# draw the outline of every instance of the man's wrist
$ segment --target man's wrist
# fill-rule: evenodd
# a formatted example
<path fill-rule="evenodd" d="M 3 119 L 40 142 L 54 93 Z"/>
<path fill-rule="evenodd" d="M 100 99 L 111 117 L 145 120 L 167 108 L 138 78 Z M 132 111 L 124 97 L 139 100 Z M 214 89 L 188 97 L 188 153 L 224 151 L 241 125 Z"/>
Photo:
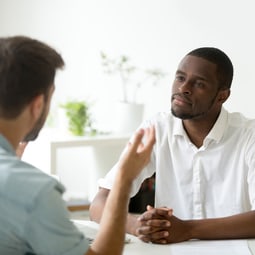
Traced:
<path fill-rule="evenodd" d="M 187 226 L 187 240 L 193 239 L 197 239 L 198 237 L 198 233 L 196 231 L 198 230 L 196 230 L 197 228 L 196 227 L 198 222 L 195 220 L 186 220 L 184 221 L 186 226 Z"/>

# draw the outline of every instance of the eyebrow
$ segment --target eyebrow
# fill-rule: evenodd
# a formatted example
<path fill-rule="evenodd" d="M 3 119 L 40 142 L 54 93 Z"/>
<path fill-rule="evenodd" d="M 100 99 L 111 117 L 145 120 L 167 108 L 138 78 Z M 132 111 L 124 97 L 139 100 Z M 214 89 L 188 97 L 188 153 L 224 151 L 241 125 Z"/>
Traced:
<path fill-rule="evenodd" d="M 209 80 L 205 78 L 205 77 L 197 75 L 194 75 L 196 78 L 197 79 L 204 81 L 208 81 Z M 177 69 L 176 74 L 179 74 L 186 75 L 186 73 L 180 70 L 178 70 Z"/>

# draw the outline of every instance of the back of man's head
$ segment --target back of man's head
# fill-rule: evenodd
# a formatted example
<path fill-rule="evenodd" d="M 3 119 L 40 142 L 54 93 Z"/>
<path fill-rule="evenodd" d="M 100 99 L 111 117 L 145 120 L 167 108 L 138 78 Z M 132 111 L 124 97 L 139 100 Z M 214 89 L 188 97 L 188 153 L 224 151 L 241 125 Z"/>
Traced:
<path fill-rule="evenodd" d="M 193 56 L 200 57 L 215 64 L 217 67 L 217 74 L 219 82 L 220 88 L 223 89 L 230 88 L 232 83 L 233 77 L 233 65 L 230 59 L 224 52 L 217 48 L 211 47 L 203 47 L 190 51 L 187 55 Z"/>
<path fill-rule="evenodd" d="M 46 44 L 37 40 L 23 36 L 10 37 L 0 38 L 0 117 L 3 118 L 9 119 L 17 117 L 26 105 L 32 101 L 34 97 L 41 94 L 48 95 L 49 88 L 53 85 L 55 76 L 56 70 L 64 66 L 64 62 L 61 56 L 52 48 Z"/>

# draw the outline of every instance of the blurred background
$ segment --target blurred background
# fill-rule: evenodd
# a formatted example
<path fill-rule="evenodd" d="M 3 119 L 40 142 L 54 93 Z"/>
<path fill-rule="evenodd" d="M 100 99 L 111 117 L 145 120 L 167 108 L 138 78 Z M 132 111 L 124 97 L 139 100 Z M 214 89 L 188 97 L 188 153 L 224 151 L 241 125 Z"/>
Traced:
<path fill-rule="evenodd" d="M 36 165 L 47 172 L 51 172 L 50 165 L 49 142 L 55 139 L 61 132 L 47 133 L 46 129 L 62 130 L 64 124 L 60 116 L 59 105 L 71 100 L 84 100 L 89 102 L 94 128 L 103 133 L 114 133 L 117 123 L 132 120 L 124 114 L 118 116 L 116 104 L 123 96 L 122 91 L 123 81 L 115 61 L 115 70 L 110 73 L 105 70 L 105 66 L 102 62 L 102 52 L 108 57 L 117 61 L 125 56 L 124 63 L 129 68 L 127 82 L 133 86 L 132 94 L 138 88 L 136 95 L 136 103 L 143 104 L 144 108 L 141 119 L 149 118 L 157 112 L 169 110 L 172 80 L 178 64 L 182 57 L 192 49 L 204 46 L 218 47 L 227 53 L 232 60 L 235 70 L 231 96 L 224 106 L 230 111 L 241 111 L 248 117 L 255 118 L 254 108 L 255 80 L 254 70 L 255 46 L 254 28 L 255 20 L 253 4 L 253 0 L 216 0 L 212 1 L 204 0 L 95 0 L 0 0 L 0 36 L 25 35 L 41 40 L 56 48 L 62 55 L 66 63 L 65 69 L 57 74 L 56 81 L 56 89 L 51 108 L 50 116 L 42 133 L 47 135 L 30 145 L 24 156 L 26 160 Z M 143 75 L 149 70 L 155 70 L 164 75 L 154 83 L 154 77 L 147 78 Z M 76 176 L 84 174 L 83 169 L 77 170 L 81 164 L 80 159 L 76 159 L 79 164 L 72 164 L 73 171 L 77 171 Z M 61 163 L 65 167 L 64 159 L 74 157 L 78 152 L 72 157 L 69 151 L 68 156 L 60 155 Z M 130 129 L 122 132 L 124 136 L 129 134 Z M 39 150 L 33 150 L 36 145 Z M 80 186 L 85 187 L 83 182 Z M 125 117 L 120 120 L 120 116 Z"/>

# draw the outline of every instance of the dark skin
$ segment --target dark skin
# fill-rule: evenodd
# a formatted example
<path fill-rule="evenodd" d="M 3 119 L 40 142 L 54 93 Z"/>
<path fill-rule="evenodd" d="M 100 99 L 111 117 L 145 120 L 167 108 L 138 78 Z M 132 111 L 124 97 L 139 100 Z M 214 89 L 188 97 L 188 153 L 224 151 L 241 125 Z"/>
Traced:
<path fill-rule="evenodd" d="M 161 217 L 156 217 L 156 215 L 152 216 L 152 213 L 148 211 L 141 215 L 139 219 L 142 226 L 137 228 L 137 236 L 145 242 L 151 242 L 160 244 L 175 243 L 186 241 L 192 239 L 210 240 L 225 239 L 243 239 L 254 238 L 255 234 L 254 228 L 255 212 L 253 211 L 248 212 L 227 217 L 206 219 L 196 220 L 182 220 L 173 215 L 165 217 L 170 223 L 170 227 L 159 227 L 158 222 L 154 221 L 155 217 L 158 219 Z M 163 237 L 162 233 L 166 233 Z"/>
<path fill-rule="evenodd" d="M 173 114 L 177 117 L 182 119 L 183 125 L 192 143 L 198 148 L 202 146 L 203 142 L 215 123 L 220 113 L 223 104 L 228 98 L 231 90 L 221 87 L 217 74 L 217 66 L 214 64 L 202 58 L 187 55 L 179 64 L 172 87 L 171 109 Z M 207 240 L 214 239 L 224 239 L 247 238 L 255 237 L 255 211 L 249 212 L 222 218 L 195 220 L 182 220 L 174 216 L 174 209 L 160 208 L 155 208 L 148 206 L 147 211 L 138 217 L 133 215 L 128 214 L 127 227 L 126 225 L 127 232 L 137 236 L 143 241 L 162 244 L 182 242 L 191 239 L 203 239 Z M 100 214 L 109 191 L 101 188 L 92 204 L 90 211 L 92 220 L 100 221 Z"/>
<path fill-rule="evenodd" d="M 229 89 L 221 89 L 217 77 L 217 69 L 216 65 L 204 59 L 192 56 L 186 56 L 181 62 L 177 70 L 172 88 L 172 111 L 175 116 L 183 119 L 183 125 L 191 141 L 198 147 L 202 146 L 203 141 L 215 123 L 221 110 L 222 105 L 227 99 L 230 93 Z"/>

